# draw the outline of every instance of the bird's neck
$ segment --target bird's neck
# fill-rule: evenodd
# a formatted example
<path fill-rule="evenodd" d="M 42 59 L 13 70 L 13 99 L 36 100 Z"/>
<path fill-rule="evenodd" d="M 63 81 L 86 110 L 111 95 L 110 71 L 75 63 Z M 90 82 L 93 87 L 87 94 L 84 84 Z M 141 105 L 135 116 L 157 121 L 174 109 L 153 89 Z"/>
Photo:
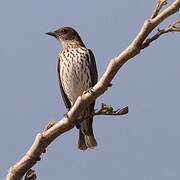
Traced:
<path fill-rule="evenodd" d="M 81 47 L 85 47 L 84 43 L 81 41 L 65 41 L 67 42 L 63 43 L 62 42 L 63 48 L 74 48 Z"/>

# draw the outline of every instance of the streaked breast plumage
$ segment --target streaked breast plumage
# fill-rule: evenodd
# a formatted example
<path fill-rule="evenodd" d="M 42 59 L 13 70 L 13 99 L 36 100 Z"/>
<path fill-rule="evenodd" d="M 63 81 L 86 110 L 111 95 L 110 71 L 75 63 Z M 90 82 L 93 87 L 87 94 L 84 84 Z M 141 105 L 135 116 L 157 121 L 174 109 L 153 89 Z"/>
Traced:
<path fill-rule="evenodd" d="M 90 87 L 92 86 L 92 85 L 89 66 L 89 55 L 87 49 L 83 47 L 78 47 L 76 48 L 69 48 L 64 50 L 59 54 L 60 60 L 60 74 L 62 85 L 66 94 L 67 94 L 68 98 L 70 101 L 72 105 L 73 105 L 77 98 L 79 96 L 86 90 Z"/>

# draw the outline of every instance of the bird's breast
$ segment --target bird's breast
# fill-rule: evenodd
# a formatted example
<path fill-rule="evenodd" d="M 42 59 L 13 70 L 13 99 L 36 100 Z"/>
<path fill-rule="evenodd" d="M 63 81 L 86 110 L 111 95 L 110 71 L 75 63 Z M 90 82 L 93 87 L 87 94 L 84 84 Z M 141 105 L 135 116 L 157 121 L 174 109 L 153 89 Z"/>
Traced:
<path fill-rule="evenodd" d="M 90 71 L 89 66 L 88 56 L 87 52 L 85 48 L 72 48 L 74 49 L 69 49 L 65 51 L 62 51 L 60 55 L 60 76 L 63 88 L 68 98 L 72 104 L 76 101 L 77 97 L 90 87 L 91 83 Z"/>

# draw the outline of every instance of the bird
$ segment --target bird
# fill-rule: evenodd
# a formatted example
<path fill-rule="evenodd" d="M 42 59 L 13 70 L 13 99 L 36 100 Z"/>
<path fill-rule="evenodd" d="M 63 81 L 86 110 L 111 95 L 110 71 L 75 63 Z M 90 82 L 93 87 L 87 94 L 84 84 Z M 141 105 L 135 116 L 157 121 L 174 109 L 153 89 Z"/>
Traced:
<path fill-rule="evenodd" d="M 76 30 L 71 27 L 61 27 L 53 31 L 45 34 L 55 37 L 62 46 L 62 49 L 58 52 L 57 72 L 59 85 L 62 97 L 65 105 L 68 110 L 73 106 L 77 98 L 85 92 L 92 88 L 97 82 L 98 76 L 97 68 L 94 55 L 92 51 L 85 46 L 80 36 Z M 80 150 L 93 149 L 97 146 L 97 142 L 94 135 L 93 130 L 93 116 L 88 116 L 95 112 L 94 111 L 95 101 L 93 101 L 82 113 L 81 111 L 80 117 L 84 120 L 75 126 L 79 129 L 79 134 L 78 147 Z"/>

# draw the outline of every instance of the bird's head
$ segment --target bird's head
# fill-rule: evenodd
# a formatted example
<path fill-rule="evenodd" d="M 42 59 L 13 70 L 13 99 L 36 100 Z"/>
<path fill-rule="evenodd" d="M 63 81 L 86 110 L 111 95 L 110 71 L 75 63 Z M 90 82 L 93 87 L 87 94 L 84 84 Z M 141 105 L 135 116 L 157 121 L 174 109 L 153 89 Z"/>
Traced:
<path fill-rule="evenodd" d="M 76 44 L 83 45 L 83 43 L 78 33 L 73 28 L 69 27 L 62 27 L 52 32 L 45 33 L 48 35 L 55 37 L 58 41 L 64 45 L 65 43 L 65 45 L 68 44 Z"/>

